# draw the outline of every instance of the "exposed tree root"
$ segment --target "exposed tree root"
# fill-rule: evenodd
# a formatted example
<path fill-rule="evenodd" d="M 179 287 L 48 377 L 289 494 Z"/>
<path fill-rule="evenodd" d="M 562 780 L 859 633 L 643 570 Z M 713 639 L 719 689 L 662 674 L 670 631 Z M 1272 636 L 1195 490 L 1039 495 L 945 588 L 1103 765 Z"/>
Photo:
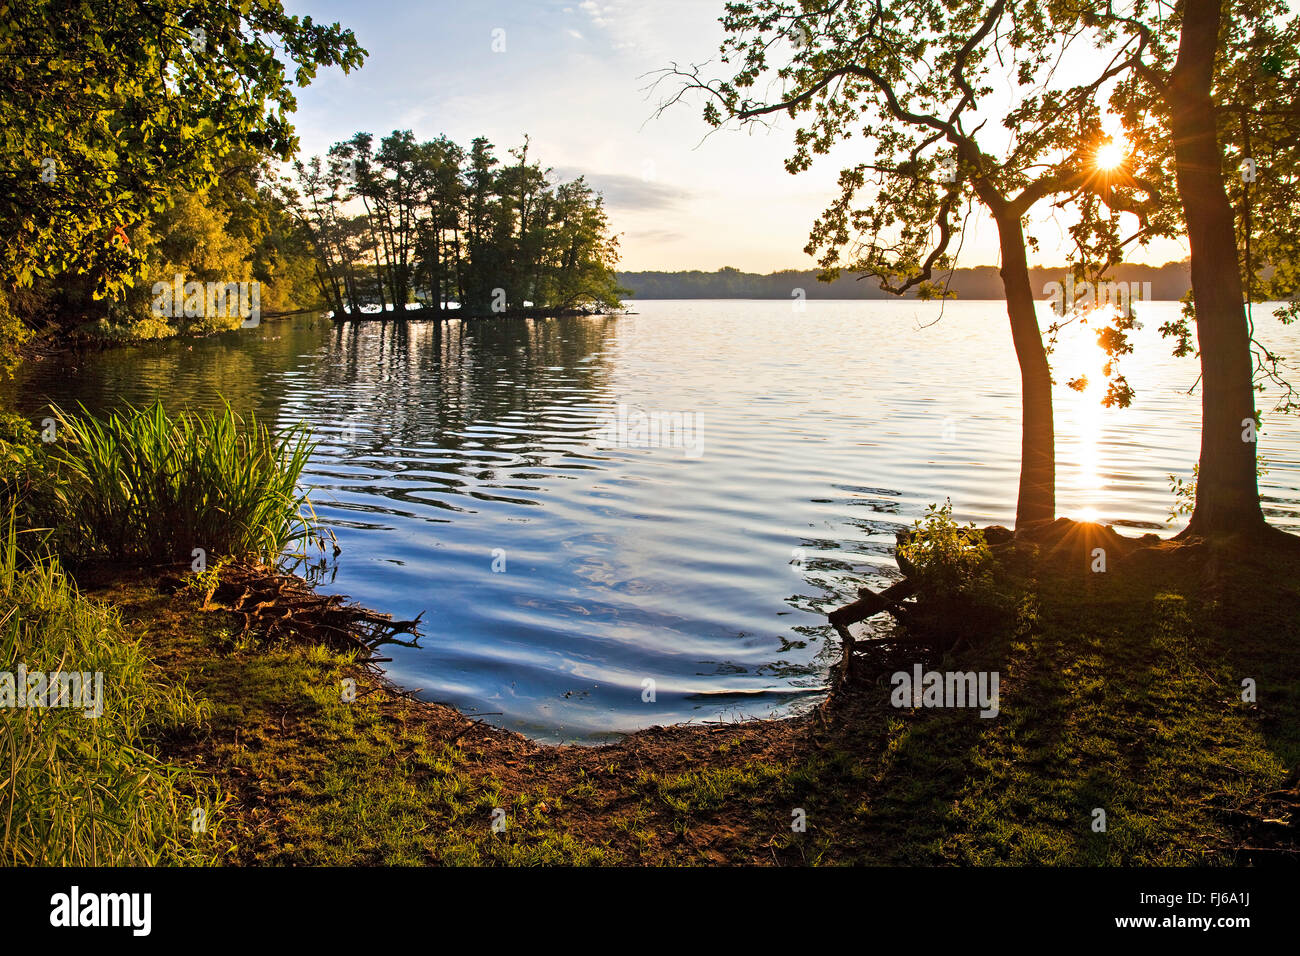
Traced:
<path fill-rule="evenodd" d="M 1200 569 L 1207 591 L 1213 592 L 1223 575 L 1225 562 L 1255 558 L 1276 548 L 1290 553 L 1300 549 L 1300 538 L 1267 525 L 1235 536 L 1209 539 L 1184 534 L 1166 541 L 1151 533 L 1129 539 L 1110 526 L 1061 518 L 1048 521 L 1029 522 L 1013 531 L 998 525 L 979 530 L 995 557 L 1005 560 L 1016 552 L 1030 551 L 1040 560 L 1090 573 L 1099 568 L 1115 569 L 1128 561 L 1194 566 Z M 896 559 L 905 578 L 879 593 L 863 587 L 856 601 L 830 612 L 827 618 L 842 640 L 843 654 L 836 680 L 842 682 L 849 677 L 855 653 L 865 651 L 876 656 L 890 651 L 890 641 L 857 642 L 849 627 L 885 611 L 905 624 L 914 607 L 904 601 L 916 593 L 915 570 L 900 549 L 910 540 L 912 531 L 899 531 L 897 537 Z M 1100 552 L 1104 563 L 1095 567 Z M 963 529 L 966 534 L 977 529 Z"/>
<path fill-rule="evenodd" d="M 244 619 L 240 638 L 252 633 L 265 642 L 285 641 L 325 646 L 337 652 L 355 652 L 359 661 L 374 664 L 388 659 L 375 656 L 376 649 L 387 644 L 418 647 L 420 614 L 415 620 L 395 621 L 390 616 L 348 602 L 340 595 L 319 594 L 300 578 L 261 564 L 236 564 L 222 567 L 215 583 L 204 593 L 199 610 L 227 612 Z M 185 578 L 173 575 L 163 579 L 162 588 L 175 590 L 184 585 Z M 399 639 L 402 634 L 411 635 L 411 640 Z"/>
<path fill-rule="evenodd" d="M 861 588 L 859 600 L 829 613 L 829 621 L 841 637 L 843 650 L 839 679 L 844 680 L 848 678 L 856 642 L 848 627 L 883 611 L 905 615 L 905 611 L 899 607 L 900 603 L 915 592 L 915 583 L 905 578 L 878 594 L 866 588 Z"/>
<path fill-rule="evenodd" d="M 903 602 L 916 593 L 915 569 L 902 551 L 902 546 L 911 541 L 912 531 L 899 531 L 896 535 L 896 561 L 906 577 L 878 593 L 864 587 L 859 590 L 859 599 L 828 614 L 829 621 L 841 638 L 843 654 L 836 680 L 842 683 L 850 677 L 857 641 L 849 629 L 852 624 L 859 623 L 879 613 L 888 612 L 901 623 L 906 624 L 914 607 Z M 890 667 L 893 659 L 914 661 L 918 643 L 903 637 L 877 639 L 863 645 L 876 665 Z M 998 525 L 983 530 L 985 540 L 995 553 L 1013 546 L 1013 533 Z M 962 529 L 965 535 L 976 529 Z"/>

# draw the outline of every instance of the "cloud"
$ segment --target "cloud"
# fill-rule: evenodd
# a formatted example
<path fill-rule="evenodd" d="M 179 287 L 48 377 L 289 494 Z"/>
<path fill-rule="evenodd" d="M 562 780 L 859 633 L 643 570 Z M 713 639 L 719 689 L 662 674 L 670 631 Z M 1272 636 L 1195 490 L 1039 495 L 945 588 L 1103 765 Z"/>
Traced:
<path fill-rule="evenodd" d="M 556 168 L 555 173 L 560 180 L 572 180 L 581 175 L 585 175 L 587 183 L 604 196 L 606 206 L 611 209 L 640 210 L 659 210 L 671 208 L 690 199 L 693 195 L 687 190 L 655 180 L 636 176 L 608 173 L 594 173 L 575 168 Z"/>
<path fill-rule="evenodd" d="M 585 0 L 577 6 L 587 14 L 595 25 L 604 27 L 609 25 L 609 21 L 605 16 L 613 12 L 613 8 L 609 6 L 602 6 L 594 0 Z"/>
<path fill-rule="evenodd" d="M 676 231 L 664 229 L 655 229 L 630 232 L 626 234 L 626 239 L 644 242 L 675 242 L 686 238 L 685 234 Z"/>
<path fill-rule="evenodd" d="M 640 40 L 646 31 L 644 25 L 634 22 L 636 16 L 622 0 L 601 3 L 596 0 L 584 0 L 575 6 L 566 6 L 562 8 L 563 15 L 586 15 L 593 27 L 606 32 L 610 48 L 622 54 L 640 50 Z"/>

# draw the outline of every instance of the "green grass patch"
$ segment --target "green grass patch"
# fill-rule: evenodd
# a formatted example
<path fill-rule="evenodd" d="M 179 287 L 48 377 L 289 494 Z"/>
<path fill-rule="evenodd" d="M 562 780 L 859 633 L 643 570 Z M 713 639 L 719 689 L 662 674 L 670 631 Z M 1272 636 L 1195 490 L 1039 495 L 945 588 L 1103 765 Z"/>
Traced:
<path fill-rule="evenodd" d="M 863 664 L 824 719 L 646 732 L 610 748 L 546 748 L 477 727 L 447 709 L 419 705 L 386 691 L 347 657 L 318 648 L 237 640 L 243 620 L 225 611 L 200 611 L 194 594 L 161 595 L 146 580 L 112 593 L 166 674 L 209 708 L 201 733 L 189 722 L 169 736 L 168 759 L 210 774 L 231 797 L 222 822 L 226 861 L 258 865 L 914 864 L 929 865 L 1232 865 L 1253 861 L 1279 811 L 1259 802 L 1285 785 L 1300 761 L 1300 569 L 1289 559 L 1267 557 L 1233 566 L 1213 587 L 1178 562 L 1117 566 L 1103 575 L 1033 560 L 998 568 L 997 589 L 1015 599 L 1008 624 L 968 639 L 917 648 L 927 669 L 1000 672 L 999 714 L 987 720 L 976 709 L 893 707 L 889 676 Z M 341 693 L 344 679 L 357 679 L 361 695 L 350 701 Z M 1242 700 L 1244 678 L 1257 685 L 1257 700 Z M 947 621 L 957 638 L 970 626 L 965 617 Z M 505 830 L 492 827 L 497 811 L 504 813 Z"/>
<path fill-rule="evenodd" d="M 102 675 L 101 715 L 88 718 L 83 707 L 20 707 L 5 699 L 0 710 L 0 864 L 104 866 L 213 863 L 218 857 L 223 800 L 206 776 L 156 757 L 150 743 L 161 735 L 199 726 L 206 717 L 205 707 L 181 684 L 165 678 L 136 643 L 126 638 L 116 613 L 82 597 L 51 558 L 27 561 L 18 552 L 12 527 L 0 554 L 0 667 L 13 675 L 21 664 L 29 674 L 82 672 Z"/>

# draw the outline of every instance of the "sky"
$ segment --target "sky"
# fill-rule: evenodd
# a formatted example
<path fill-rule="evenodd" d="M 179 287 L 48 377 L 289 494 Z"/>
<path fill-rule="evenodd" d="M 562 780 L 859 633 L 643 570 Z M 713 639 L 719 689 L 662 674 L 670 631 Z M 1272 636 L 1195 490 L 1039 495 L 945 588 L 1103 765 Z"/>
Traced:
<path fill-rule="evenodd" d="M 622 269 L 629 271 L 737 268 L 751 273 L 816 267 L 803 250 L 813 221 L 835 195 L 839 169 L 868 157 L 868 147 L 862 138 L 852 139 L 796 177 L 782 166 L 792 150 L 793 124 L 785 116 L 769 129 L 710 131 L 697 99 L 654 115 L 671 87 L 653 88 L 655 71 L 677 64 L 717 62 L 722 0 L 285 0 L 288 12 L 350 27 L 369 54 L 363 67 L 346 76 L 336 68 L 320 71 L 310 87 L 299 91 L 295 122 L 304 156 L 323 154 L 331 144 L 363 129 L 378 136 L 408 128 L 422 141 L 443 134 L 464 145 L 477 135 L 489 137 L 502 158 L 528 134 L 531 156 L 567 180 L 581 174 L 604 195 L 614 231 L 621 235 Z M 990 222 L 972 216 L 959 262 L 963 266 L 997 264 L 996 232 Z M 1057 265 L 1065 261 L 1065 224 L 1046 221 L 1031 228 L 1043 245 L 1033 263 Z M 1184 245 L 1162 241 L 1130 258 L 1157 264 L 1186 257 Z"/>

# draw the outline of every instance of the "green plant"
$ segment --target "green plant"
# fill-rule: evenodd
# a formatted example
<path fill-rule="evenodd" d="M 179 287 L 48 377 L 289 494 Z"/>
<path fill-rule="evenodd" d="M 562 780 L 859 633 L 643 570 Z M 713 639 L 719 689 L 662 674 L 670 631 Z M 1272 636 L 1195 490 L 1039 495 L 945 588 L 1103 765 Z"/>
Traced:
<path fill-rule="evenodd" d="M 924 517 L 915 521 L 910 538 L 898 548 L 899 557 L 912 567 L 909 577 L 916 583 L 918 594 L 924 597 L 977 597 L 990 592 L 993 586 L 993 558 L 983 534 L 974 524 L 963 526 L 953 521 L 951 503 L 948 499 L 942 506 L 930 504 Z"/>
<path fill-rule="evenodd" d="M 1165 522 L 1169 523 L 1175 521 L 1180 515 L 1189 515 L 1194 511 L 1197 480 L 1199 476 L 1199 463 L 1193 466 L 1193 477 L 1186 481 L 1180 477 L 1173 474 L 1168 475 L 1170 486 L 1170 490 L 1175 499 Z"/>
<path fill-rule="evenodd" d="M 26 326 L 19 315 L 14 312 L 4 288 L 0 286 L 0 378 L 10 375 L 20 362 L 21 349 L 32 337 L 32 332 Z"/>
<path fill-rule="evenodd" d="M 8 504 L 19 497 L 32 481 L 34 472 L 40 467 L 41 449 L 36 431 L 25 418 L 10 412 L 0 412 L 0 489 Z"/>
<path fill-rule="evenodd" d="M 914 639 L 938 652 L 944 652 L 962 642 L 982 642 L 996 634 L 1014 618 L 1015 598 L 996 580 L 996 563 L 983 533 L 973 525 L 962 526 L 952 519 L 950 501 L 941 506 L 930 504 L 924 517 L 916 521 L 910 537 L 898 547 L 899 562 L 915 585 L 916 602 L 907 611 L 904 626 Z"/>
<path fill-rule="evenodd" d="M 83 598 L 69 581 L 54 558 L 22 554 L 12 519 L 7 537 L 0 539 L 0 662 L 29 705 L 28 686 L 17 687 L 18 664 L 31 675 L 82 673 L 103 675 L 96 694 L 101 714 L 88 718 L 84 706 L 15 707 L 16 697 L 0 704 L 0 865 L 73 865 L 86 866 L 214 863 L 222 852 L 215 838 L 224 802 L 207 777 L 158 759 L 146 744 L 172 729 L 192 728 L 207 719 L 206 709 L 184 686 L 168 682 L 140 648 L 124 634 L 116 612 Z M 202 808 L 203 828 L 195 828 L 195 809 Z"/>
<path fill-rule="evenodd" d="M 57 492 L 68 539 L 86 554 L 172 563 L 190 560 L 195 549 L 202 549 L 208 557 L 248 557 L 273 562 L 290 546 L 310 540 L 316 521 L 305 493 L 298 491 L 298 480 L 314 446 L 302 424 L 275 433 L 250 415 L 247 422 L 226 405 L 218 412 L 168 414 L 159 402 L 142 409 L 128 407 L 101 420 L 87 414 L 74 417 L 55 407 L 59 440 L 51 456 L 59 478 Z"/>
<path fill-rule="evenodd" d="M 1165 522 L 1170 523 L 1185 515 L 1191 515 L 1195 509 L 1197 481 L 1199 477 L 1199 463 L 1193 466 L 1193 477 L 1187 481 L 1173 474 L 1168 475 L 1170 490 L 1175 499 Z M 1263 456 L 1256 456 L 1256 477 L 1262 477 L 1268 474 L 1267 461 Z"/>
<path fill-rule="evenodd" d="M 63 531 L 57 493 L 57 480 L 53 474 L 47 452 L 48 448 L 30 422 L 21 415 L 6 411 L 0 413 L 0 514 L 11 514 L 20 535 L 36 534 L 56 553 L 61 550 Z M 26 550 L 35 550 L 30 544 Z"/>

